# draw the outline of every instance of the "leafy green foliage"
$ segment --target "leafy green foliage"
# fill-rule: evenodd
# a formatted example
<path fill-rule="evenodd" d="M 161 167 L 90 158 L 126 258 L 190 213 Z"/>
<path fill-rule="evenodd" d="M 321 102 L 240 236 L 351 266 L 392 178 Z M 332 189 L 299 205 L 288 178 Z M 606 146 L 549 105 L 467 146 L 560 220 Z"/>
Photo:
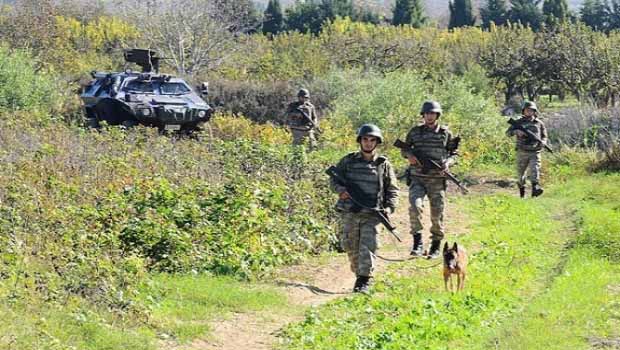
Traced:
<path fill-rule="evenodd" d="M 510 151 L 509 140 L 496 131 L 504 128 L 503 120 L 494 113 L 492 98 L 479 93 L 473 93 L 470 83 L 462 79 L 455 78 L 438 83 L 425 81 L 417 74 L 392 73 L 384 77 L 376 75 L 349 81 L 347 93 L 336 99 L 332 122 L 343 127 L 350 125 L 356 127 L 367 122 L 376 123 L 383 131 L 389 145 L 397 138 L 403 138 L 411 127 L 419 123 L 420 107 L 425 100 L 432 99 L 440 101 L 444 110 L 439 123 L 448 125 L 453 133 L 462 135 L 464 142 L 461 149 L 462 162 L 467 165 L 474 161 L 479 162 L 497 162 L 506 158 Z M 476 140 L 485 140 L 484 143 Z"/>
<path fill-rule="evenodd" d="M 58 103 L 59 95 L 57 91 L 60 86 L 52 75 L 39 71 L 33 62 L 32 57 L 22 50 L 12 50 L 4 46 L 0 46 L 0 82 L 0 111 L 7 112 L 23 111 L 34 112 L 39 111 L 46 113 L 57 107 Z"/>
<path fill-rule="evenodd" d="M 450 17 L 448 27 L 451 28 L 467 26 L 471 26 L 475 24 L 476 19 L 472 12 L 472 7 L 471 0 L 455 0 L 449 2 Z"/>
<path fill-rule="evenodd" d="M 502 25 L 506 23 L 508 12 L 506 5 L 506 0 L 487 0 L 484 6 L 480 7 L 480 12 L 482 23 L 482 27 L 487 29 L 491 27 L 491 23 L 494 23 L 496 25 Z"/>
<path fill-rule="evenodd" d="M 568 5 L 566 0 L 545 0 L 543 3 L 542 11 L 546 23 L 551 25 L 563 22 L 569 19 L 569 12 Z"/>
<path fill-rule="evenodd" d="M 263 16 L 262 30 L 263 34 L 277 34 L 284 30 L 284 18 L 279 0 L 270 0 L 264 13 Z"/>
<path fill-rule="evenodd" d="M 509 18 L 512 23 L 519 23 L 525 26 L 531 27 L 533 30 L 537 30 L 540 28 L 543 18 L 541 10 L 539 7 L 541 0 L 511 0 L 511 7 L 509 11 Z"/>
<path fill-rule="evenodd" d="M 421 28 L 428 20 L 424 13 L 423 3 L 419 0 L 397 0 L 393 9 L 393 15 L 391 23 L 393 25 L 410 25 L 415 28 Z"/>

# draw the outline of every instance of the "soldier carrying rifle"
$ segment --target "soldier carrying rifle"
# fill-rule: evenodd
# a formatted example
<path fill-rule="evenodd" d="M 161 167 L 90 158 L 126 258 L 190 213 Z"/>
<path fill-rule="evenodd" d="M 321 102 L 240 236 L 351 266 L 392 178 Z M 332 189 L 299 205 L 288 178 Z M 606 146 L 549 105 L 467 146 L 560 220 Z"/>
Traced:
<path fill-rule="evenodd" d="M 310 95 L 309 91 L 306 89 L 300 89 L 297 95 L 298 100 L 289 104 L 286 112 L 287 122 L 293 136 L 293 145 L 301 145 L 308 141 L 311 150 L 316 148 L 316 140 L 315 133 L 320 132 L 318 126 L 318 118 L 313 104 L 309 101 Z"/>
<path fill-rule="evenodd" d="M 540 184 L 541 154 L 543 147 L 551 152 L 553 151 L 547 143 L 547 131 L 545 125 L 537 116 L 538 110 L 536 104 L 530 101 L 525 101 L 522 110 L 522 117 L 517 120 L 509 119 L 510 127 L 506 130 L 506 135 L 510 137 L 516 136 L 517 162 L 517 170 L 519 194 L 521 198 L 525 198 L 526 171 L 529 166 L 530 172 L 530 179 L 532 187 L 532 197 L 540 196 L 544 191 Z"/>
<path fill-rule="evenodd" d="M 368 289 L 376 263 L 377 237 L 380 225 L 384 225 L 393 232 L 393 227 L 386 215 L 394 212 L 398 195 L 397 180 L 392 166 L 386 157 L 378 155 L 376 149 L 383 141 L 381 130 L 374 124 L 364 124 L 358 129 L 357 140 L 361 150 L 344 156 L 335 167 L 328 169 L 331 180 L 331 189 L 338 194 L 339 198 L 336 208 L 341 214 L 342 231 L 341 244 L 348 255 L 352 272 L 356 274 L 356 281 L 352 291 L 366 293 Z"/>
<path fill-rule="evenodd" d="M 421 219 L 424 197 L 428 196 L 430 204 L 430 212 L 432 225 L 430 229 L 432 237 L 428 258 L 437 258 L 440 254 L 440 243 L 444 236 L 444 211 L 446 191 L 446 181 L 448 174 L 453 178 L 448 169 L 455 161 L 459 138 L 453 138 L 447 127 L 439 125 L 438 120 L 442 112 L 440 104 L 435 101 L 425 101 L 422 106 L 420 114 L 423 119 L 423 123 L 412 128 L 407 135 L 404 143 L 407 147 L 401 147 L 401 154 L 409 160 L 408 178 L 410 207 L 409 212 L 413 242 L 411 256 L 422 256 L 424 252 L 422 238 L 423 225 Z M 460 183 L 456 183 L 461 187 Z"/>

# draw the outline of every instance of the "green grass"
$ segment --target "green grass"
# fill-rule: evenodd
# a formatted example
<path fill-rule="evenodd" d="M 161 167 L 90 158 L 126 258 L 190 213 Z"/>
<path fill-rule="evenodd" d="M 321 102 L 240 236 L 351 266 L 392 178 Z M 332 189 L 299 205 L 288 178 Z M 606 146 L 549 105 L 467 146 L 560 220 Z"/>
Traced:
<path fill-rule="evenodd" d="M 488 340 L 485 344 L 493 343 L 502 349 L 591 349 L 590 339 L 620 339 L 620 251 L 620 207 L 617 201 L 620 195 L 620 190 L 616 185 L 620 176 L 598 176 L 573 180 L 558 188 L 556 196 L 573 200 L 574 215 L 570 219 L 574 221 L 579 233 L 569 251 L 566 251 L 566 261 L 561 272 L 543 292 L 541 296 L 525 306 L 524 312 L 501 328 L 492 330 L 487 336 Z M 469 348 L 485 348 L 475 346 Z"/>
<path fill-rule="evenodd" d="M 155 333 L 147 328 L 133 326 L 122 318 L 108 313 L 104 310 L 93 309 L 76 298 L 63 305 L 57 305 L 41 302 L 34 299 L 12 303 L 7 301 L 0 303 L 0 328 L 3 332 L 0 336 L 0 349 L 111 349 L 134 349 L 141 350 L 154 349 L 155 339 Z"/>
<path fill-rule="evenodd" d="M 152 309 L 152 321 L 157 324 L 159 328 L 183 342 L 207 334 L 209 321 L 226 318 L 231 312 L 244 312 L 268 310 L 276 313 L 282 311 L 288 304 L 285 296 L 271 287 L 264 285 L 239 282 L 230 278 L 221 277 L 195 276 L 172 277 L 168 275 L 162 274 L 155 277 L 150 285 L 144 287 L 144 294 L 148 296 Z"/>
<path fill-rule="evenodd" d="M 444 292 L 439 267 L 429 270 L 416 267 L 426 262 L 416 261 L 392 266 L 391 273 L 380 277 L 371 297 L 357 296 L 337 301 L 310 312 L 304 322 L 289 326 L 286 332 L 287 349 L 491 349 L 533 349 L 549 347 L 554 349 L 587 348 L 589 338 L 617 338 L 618 318 L 619 293 L 613 294 L 608 290 L 618 287 L 620 271 L 611 261 L 619 261 L 615 248 L 620 240 L 617 236 L 620 223 L 616 198 L 620 198 L 620 190 L 616 187 L 618 176 L 596 176 L 567 180 L 549 187 L 546 195 L 536 200 L 520 200 L 512 196 L 465 197 L 459 201 L 473 222 L 471 232 L 458 240 L 470 250 L 469 277 L 465 292 L 454 295 Z"/>
<path fill-rule="evenodd" d="M 17 299 L 5 298 L 4 288 L 0 304 L 0 330 L 0 349 L 68 349 L 103 350 L 130 349 L 145 350 L 156 349 L 159 340 L 164 339 L 182 342 L 207 335 L 209 331 L 208 322 L 226 318 L 232 312 L 247 312 L 268 310 L 272 313 L 284 312 L 288 305 L 286 297 L 272 287 L 254 283 L 240 282 L 232 279 L 202 275 L 196 276 L 175 276 L 162 274 L 153 277 L 151 282 L 140 289 L 140 297 L 150 309 L 149 319 L 139 319 L 133 314 L 120 315 L 96 308 L 79 298 L 73 298 L 63 303 L 52 303 L 40 301 L 33 297 L 24 297 Z"/>

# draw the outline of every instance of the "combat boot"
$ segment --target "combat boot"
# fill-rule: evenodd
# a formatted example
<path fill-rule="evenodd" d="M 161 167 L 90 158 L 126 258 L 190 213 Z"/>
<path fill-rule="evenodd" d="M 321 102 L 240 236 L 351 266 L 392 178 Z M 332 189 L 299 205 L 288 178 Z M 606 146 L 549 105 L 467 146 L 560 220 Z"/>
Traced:
<path fill-rule="evenodd" d="M 532 183 L 532 197 L 537 197 L 543 194 L 544 191 L 542 187 L 537 183 Z"/>
<path fill-rule="evenodd" d="M 370 277 L 366 276 L 358 276 L 354 287 L 353 290 L 354 293 L 368 293 L 370 285 Z"/>
<path fill-rule="evenodd" d="M 428 255 L 427 259 L 434 259 L 439 257 L 440 255 L 440 250 L 441 240 L 432 240 L 430 249 Z"/>
<path fill-rule="evenodd" d="M 525 198 L 525 192 L 526 190 L 524 186 L 519 186 L 519 192 L 520 198 Z"/>
<path fill-rule="evenodd" d="M 423 255 L 423 251 L 422 234 L 418 233 L 413 235 L 413 244 L 412 249 L 410 253 L 410 255 L 415 256 L 421 256 Z"/>

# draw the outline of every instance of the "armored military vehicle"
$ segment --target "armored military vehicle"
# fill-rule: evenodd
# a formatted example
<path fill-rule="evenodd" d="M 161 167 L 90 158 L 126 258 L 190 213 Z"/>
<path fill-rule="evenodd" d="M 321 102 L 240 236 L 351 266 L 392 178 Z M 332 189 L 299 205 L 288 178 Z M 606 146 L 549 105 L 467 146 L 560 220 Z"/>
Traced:
<path fill-rule="evenodd" d="M 204 124 L 209 121 L 214 110 L 204 101 L 208 92 L 208 87 L 206 83 L 202 84 L 198 93 L 183 79 L 169 75 L 159 73 L 159 63 L 160 59 L 153 50 L 139 49 L 131 49 L 124 52 L 125 61 L 129 63 L 135 63 L 143 69 L 140 73 L 127 69 L 123 72 L 91 72 L 92 80 L 83 90 L 81 96 L 84 106 L 88 125 L 97 127 L 104 121 L 109 125 L 123 125 L 128 127 L 140 124 L 156 127 L 163 131 L 178 132 L 190 132 L 201 129 Z"/>

